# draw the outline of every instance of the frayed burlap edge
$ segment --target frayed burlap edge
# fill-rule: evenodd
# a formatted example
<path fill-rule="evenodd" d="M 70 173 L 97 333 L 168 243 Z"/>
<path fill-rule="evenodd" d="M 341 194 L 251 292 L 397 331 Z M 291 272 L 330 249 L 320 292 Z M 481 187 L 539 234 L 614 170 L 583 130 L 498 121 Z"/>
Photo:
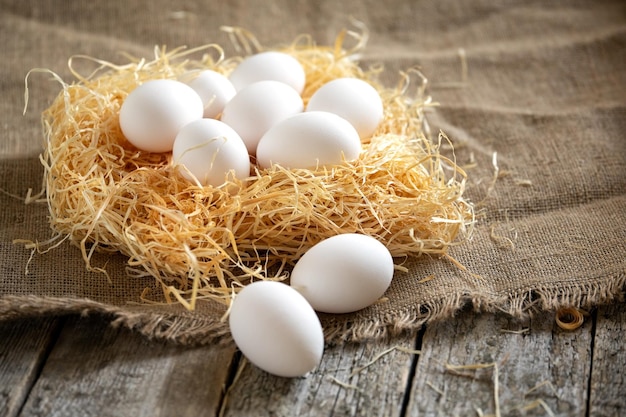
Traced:
<path fill-rule="evenodd" d="M 114 327 L 124 327 L 137 332 L 151 339 L 162 340 L 185 345 L 190 345 L 223 343 L 231 341 L 228 327 L 218 319 L 213 319 L 207 316 L 179 313 L 166 313 L 162 311 L 133 311 L 126 308 L 98 302 L 84 298 L 67 298 L 43 297 L 32 295 L 25 296 L 6 296 L 0 299 L 0 320 L 4 320 L 56 316 L 79 315 L 83 316 L 100 315 Z"/>
<path fill-rule="evenodd" d="M 626 272 L 617 275 L 597 278 L 593 283 L 577 284 L 566 286 L 524 289 L 497 297 L 476 293 L 460 293 L 415 305 L 412 311 L 390 312 L 381 317 L 351 319 L 343 316 L 322 315 L 321 319 L 324 327 L 327 344 L 349 343 L 388 338 L 419 329 L 431 321 L 450 319 L 469 308 L 475 311 L 488 313 L 501 312 L 520 319 L 527 318 L 540 311 L 554 311 L 562 307 L 590 308 L 616 301 L 623 301 L 626 289 Z M 121 326 L 137 332 L 151 339 L 162 340 L 185 345 L 222 344 L 232 343 L 227 324 L 223 321 L 199 314 L 179 314 L 145 311 L 135 311 L 86 299 L 28 296 L 6 296 L 0 299 L 0 320 L 42 316 L 85 315 L 100 314 L 114 326 Z"/>

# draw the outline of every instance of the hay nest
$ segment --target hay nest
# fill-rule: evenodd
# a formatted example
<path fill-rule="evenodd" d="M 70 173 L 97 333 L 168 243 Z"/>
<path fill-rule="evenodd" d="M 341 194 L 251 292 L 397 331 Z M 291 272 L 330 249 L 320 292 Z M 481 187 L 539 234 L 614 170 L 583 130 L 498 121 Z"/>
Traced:
<path fill-rule="evenodd" d="M 273 49 L 289 53 L 298 59 L 305 69 L 307 83 L 302 94 L 304 103 L 321 84 L 339 77 L 356 77 L 368 81 L 379 91 L 384 104 L 384 119 L 356 161 L 316 170 L 288 170 L 276 165 L 268 169 L 254 168 L 252 177 L 219 189 L 190 183 L 171 166 L 171 155 L 137 151 L 122 135 L 118 121 L 119 110 L 126 96 L 143 81 L 162 78 L 178 78 L 194 70 L 211 69 L 227 75 L 246 54 L 264 50 L 249 33 L 237 28 L 226 28 L 240 54 L 228 59 L 218 45 L 168 51 L 156 47 L 154 60 L 129 58 L 129 64 L 117 65 L 92 59 L 100 68 L 86 77 L 73 70 L 72 58 L 68 64 L 77 81 L 66 83 L 59 78 L 63 89 L 42 117 L 46 141 L 42 157 L 46 197 L 50 213 L 50 223 L 59 241 L 68 239 L 80 248 L 88 269 L 98 269 L 90 263 L 95 251 L 117 251 L 128 257 L 128 273 L 155 277 L 169 301 L 176 300 L 192 310 L 197 300 L 209 298 L 228 305 L 233 293 L 254 279 L 286 280 L 289 269 L 311 246 L 328 237 L 343 233 L 363 233 L 381 240 L 396 258 L 433 254 L 446 255 L 449 247 L 467 240 L 474 218 L 472 205 L 463 198 L 466 175 L 455 163 L 452 153 L 441 155 L 442 144 L 448 144 L 443 135 L 432 141 L 424 131 L 424 109 L 432 104 L 424 92 L 425 81 L 416 69 L 401 73 L 396 87 L 383 87 L 377 79 L 382 67 L 360 68 L 357 58 L 367 39 L 366 33 L 341 32 L 333 46 L 317 46 L 309 36 L 300 36 L 293 43 Z M 345 44 L 350 35 L 357 45 L 347 50 Z M 407 93 L 415 86 L 413 96 Z"/>

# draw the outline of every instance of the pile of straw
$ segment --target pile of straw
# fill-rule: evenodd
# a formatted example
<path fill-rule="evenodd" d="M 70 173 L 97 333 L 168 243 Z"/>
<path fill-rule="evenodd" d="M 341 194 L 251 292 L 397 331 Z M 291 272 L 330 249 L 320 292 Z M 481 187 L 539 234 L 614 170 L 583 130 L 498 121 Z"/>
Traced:
<path fill-rule="evenodd" d="M 382 68 L 361 69 L 357 58 L 367 36 L 343 31 L 332 46 L 317 46 L 307 35 L 277 49 L 295 56 L 304 66 L 307 82 L 303 95 L 304 104 L 319 86 L 337 77 L 359 77 L 376 86 L 384 102 L 384 119 L 356 162 L 313 170 L 288 170 L 278 166 L 267 169 L 252 168 L 253 176 L 220 189 L 192 184 L 171 168 L 171 155 L 140 152 L 124 139 L 118 123 L 119 110 L 126 96 L 144 80 L 181 77 L 193 70 L 211 69 L 227 75 L 246 54 L 264 50 L 251 35 L 240 29 L 226 28 L 242 54 L 228 59 L 218 45 L 168 51 L 156 47 L 154 60 L 134 59 L 122 66 L 94 60 L 100 68 L 87 77 L 74 71 L 71 59 L 69 65 L 77 80 L 69 85 L 60 79 L 62 91 L 43 115 L 46 144 L 42 159 L 45 169 L 45 188 L 52 227 L 59 239 L 68 239 L 80 248 L 88 269 L 96 269 L 90 262 L 95 251 L 117 251 L 127 256 L 129 274 L 153 276 L 162 286 L 166 300 L 176 300 L 193 310 L 197 299 L 209 298 L 228 304 L 233 292 L 255 279 L 287 280 L 289 268 L 314 244 L 333 235 L 355 232 L 375 236 L 397 257 L 445 254 L 450 246 L 468 239 L 473 219 L 472 205 L 463 199 L 466 176 L 452 159 L 439 154 L 444 135 L 433 141 L 425 135 L 423 109 L 432 104 L 424 92 L 425 79 L 419 78 L 419 71 L 401 73 L 397 87 L 385 88 L 376 80 Z M 348 35 L 354 35 L 358 45 L 346 51 L 344 46 Z M 415 95 L 409 97 L 411 74 L 418 75 Z"/>

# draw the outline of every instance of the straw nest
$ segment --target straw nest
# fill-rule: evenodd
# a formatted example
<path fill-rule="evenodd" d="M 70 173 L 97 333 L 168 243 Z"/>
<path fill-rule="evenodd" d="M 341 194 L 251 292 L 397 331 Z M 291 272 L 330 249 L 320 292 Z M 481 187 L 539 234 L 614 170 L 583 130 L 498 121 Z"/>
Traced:
<path fill-rule="evenodd" d="M 380 239 L 396 258 L 433 254 L 445 255 L 450 246 L 468 239 L 473 221 L 473 206 L 463 198 L 466 175 L 451 157 L 440 154 L 445 135 L 432 140 L 424 132 L 424 109 L 432 104 L 424 92 L 425 80 L 416 69 L 399 74 L 397 86 L 388 89 L 377 80 L 382 67 L 360 68 L 358 58 L 367 36 L 341 31 L 334 45 L 317 46 L 309 36 L 301 36 L 289 44 L 274 49 L 294 55 L 305 68 L 307 83 L 302 95 L 305 105 L 316 88 L 337 77 L 356 77 L 368 81 L 379 91 L 384 104 L 384 119 L 355 162 L 312 170 L 287 170 L 277 165 L 265 170 L 253 166 L 250 178 L 235 181 L 220 189 L 188 182 L 171 166 L 171 155 L 141 152 L 128 143 L 122 135 L 118 121 L 119 110 L 127 94 L 147 79 L 178 78 L 194 70 L 211 69 L 227 75 L 246 54 L 264 50 L 247 31 L 226 27 L 239 54 L 228 59 L 219 45 L 169 51 L 156 47 L 154 60 L 129 58 L 129 64 L 117 65 L 89 58 L 100 67 L 87 77 L 73 70 L 73 57 L 68 64 L 77 81 L 62 84 L 62 91 L 43 115 L 45 149 L 41 159 L 45 168 L 44 180 L 51 225 L 59 239 L 68 239 L 80 248 L 88 269 L 98 269 L 90 263 L 95 251 L 117 251 L 128 257 L 128 274 L 154 276 L 168 301 L 176 300 L 192 310 L 197 300 L 209 298 L 228 304 L 233 292 L 255 279 L 286 280 L 290 268 L 311 246 L 328 237 L 343 233 L 363 233 Z M 348 50 L 345 46 L 351 35 L 356 45 Z"/>

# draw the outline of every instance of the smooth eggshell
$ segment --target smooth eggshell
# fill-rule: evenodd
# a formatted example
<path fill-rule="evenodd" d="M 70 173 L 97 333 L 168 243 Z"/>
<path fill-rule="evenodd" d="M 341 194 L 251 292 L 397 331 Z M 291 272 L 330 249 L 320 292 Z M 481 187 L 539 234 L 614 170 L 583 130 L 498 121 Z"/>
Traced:
<path fill-rule="evenodd" d="M 236 93 L 235 88 L 227 77 L 213 70 L 203 70 L 194 79 L 189 82 L 189 86 L 195 90 L 202 100 L 204 108 L 203 116 L 206 118 L 216 118 L 221 114 L 226 103 L 231 100 Z"/>
<path fill-rule="evenodd" d="M 291 286 L 301 293 L 317 311 L 328 313 L 344 313 L 353 312 L 369 306 L 382 297 L 392 281 L 394 270 L 393 258 L 387 248 L 380 242 L 374 238 L 366 235 L 349 233 L 337 235 L 321 241 L 308 250 L 297 262 L 291 274 Z"/>
<path fill-rule="evenodd" d="M 278 376 L 289 377 L 301 376 L 313 370 L 320 362 L 324 348 L 324 338 L 321 324 L 315 312 L 301 294 L 286 284 L 272 281 L 256 281 L 239 292 L 233 300 L 229 315 L 230 330 L 235 343 L 248 360 L 265 371 Z"/>
<path fill-rule="evenodd" d="M 282 120 L 292 115 L 302 112 L 303 104 L 301 97 L 294 89 L 278 81 L 261 81 L 249 85 L 238 92 L 226 105 L 221 116 L 221 120 L 233 128 L 241 136 L 250 154 L 254 156 L 259 141 L 265 132 Z"/>
<path fill-rule="evenodd" d="M 199 95 L 188 85 L 179 81 L 167 79 L 159 79 L 145 82 L 131 91 L 122 104 L 119 116 L 119 121 L 122 132 L 129 142 L 141 150 L 152 152 L 168 152 L 172 150 L 174 140 L 180 129 L 189 122 L 202 118 L 203 114 L 203 104 Z"/>
<path fill-rule="evenodd" d="M 227 175 L 232 171 L 237 179 L 243 179 L 249 176 L 250 170 L 250 162 L 246 147 L 239 135 L 230 127 L 223 122 L 213 119 L 199 119 L 184 126 L 177 135 L 173 145 L 172 160 L 175 165 L 181 165 L 179 172 L 188 179 L 196 178 L 202 184 L 217 187 L 225 183 Z"/>
<path fill-rule="evenodd" d="M 276 51 L 266 51 L 248 57 L 241 62 L 231 73 L 229 77 L 232 83 L 238 91 L 255 82 L 267 80 L 272 80 L 284 83 L 292 87 L 298 94 L 302 93 L 305 84 L 306 78 L 305 72 L 302 66 L 296 58 L 288 54 Z"/>
<path fill-rule="evenodd" d="M 257 149 L 257 162 L 261 168 L 267 168 L 274 164 L 279 164 L 286 168 L 314 168 L 318 166 L 339 164 L 345 161 L 352 161 L 358 157 L 362 147 L 358 133 L 348 121 L 332 113 L 324 112 L 305 112 L 290 117 L 277 124 L 264 135 L 259 142 Z"/>
<path fill-rule="evenodd" d="M 375 131 L 383 118 L 383 105 L 380 96 L 375 88 L 368 83 L 360 79 L 347 77 L 335 79 L 323 85 L 313 93 L 307 105 L 306 111 L 326 111 L 334 113 L 344 118 L 353 124 L 362 139 L 369 138 Z"/>

